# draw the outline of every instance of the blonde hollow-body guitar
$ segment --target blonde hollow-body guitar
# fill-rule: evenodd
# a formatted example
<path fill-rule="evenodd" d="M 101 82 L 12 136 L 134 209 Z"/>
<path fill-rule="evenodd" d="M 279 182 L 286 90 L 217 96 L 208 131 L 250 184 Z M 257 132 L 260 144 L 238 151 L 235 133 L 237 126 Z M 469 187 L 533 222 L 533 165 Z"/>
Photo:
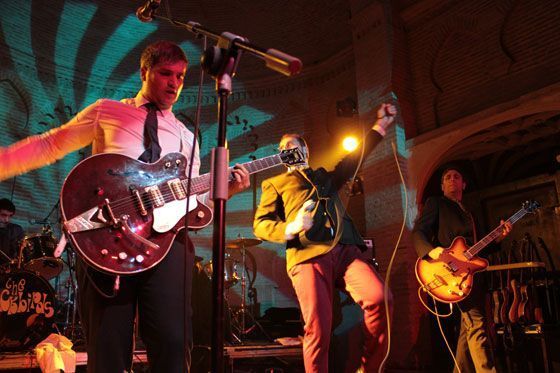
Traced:
<path fill-rule="evenodd" d="M 456 237 L 448 248 L 444 250 L 438 259 L 420 258 L 416 261 L 415 271 L 422 290 L 426 291 L 436 300 L 447 303 L 455 303 L 465 299 L 472 292 L 474 274 L 488 268 L 488 261 L 477 256 L 478 253 L 502 234 L 504 224 L 501 224 L 470 248 L 463 237 Z M 513 224 L 527 214 L 535 211 L 540 205 L 534 201 L 526 201 L 521 208 L 506 221 Z"/>

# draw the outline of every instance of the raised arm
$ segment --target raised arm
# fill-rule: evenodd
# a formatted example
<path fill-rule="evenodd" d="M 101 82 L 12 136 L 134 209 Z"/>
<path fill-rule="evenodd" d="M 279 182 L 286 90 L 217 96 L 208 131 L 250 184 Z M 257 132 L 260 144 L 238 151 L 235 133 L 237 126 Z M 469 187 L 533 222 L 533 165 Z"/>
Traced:
<path fill-rule="evenodd" d="M 93 104 L 78 114 L 67 123 L 59 127 L 52 129 L 45 133 L 26 138 L 6 147 L 0 148 L 0 181 L 53 163 L 68 154 L 89 145 L 93 141 L 97 112 Z"/>
<path fill-rule="evenodd" d="M 387 129 L 393 124 L 397 113 L 397 109 L 393 104 L 382 103 L 376 113 L 376 119 L 370 130 L 366 135 L 364 139 L 364 144 L 363 157 L 362 156 L 362 151 L 358 150 L 349 154 L 336 165 L 333 171 L 334 179 L 336 183 L 336 188 L 338 189 L 351 177 L 359 165 L 358 164 L 363 158 L 368 156 L 381 141 L 386 134 Z"/>

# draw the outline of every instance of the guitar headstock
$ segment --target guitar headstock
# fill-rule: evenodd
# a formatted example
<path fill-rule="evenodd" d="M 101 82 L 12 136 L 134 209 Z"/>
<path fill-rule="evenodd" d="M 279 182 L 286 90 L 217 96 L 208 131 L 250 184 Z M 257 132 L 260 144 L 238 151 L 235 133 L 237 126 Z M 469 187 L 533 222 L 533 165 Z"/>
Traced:
<path fill-rule="evenodd" d="M 535 201 L 528 201 L 530 200 L 526 201 L 522 204 L 522 208 L 524 209 L 526 213 L 535 213 L 541 206 L 539 202 Z"/>
<path fill-rule="evenodd" d="M 299 148 L 294 148 L 290 149 L 286 149 L 281 151 L 279 155 L 283 163 L 287 165 L 292 166 L 301 164 L 305 163 L 305 160 L 301 151 Z"/>

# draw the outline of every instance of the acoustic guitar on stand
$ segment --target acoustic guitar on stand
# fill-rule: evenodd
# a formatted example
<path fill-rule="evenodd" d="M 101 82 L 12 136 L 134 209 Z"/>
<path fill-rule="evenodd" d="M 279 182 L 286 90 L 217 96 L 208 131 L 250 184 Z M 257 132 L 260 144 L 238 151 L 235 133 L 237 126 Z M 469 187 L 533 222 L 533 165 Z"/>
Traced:
<path fill-rule="evenodd" d="M 462 237 L 456 237 L 449 248 L 445 249 L 438 259 L 420 258 L 416 261 L 415 271 L 422 290 L 427 291 L 434 299 L 447 303 L 456 303 L 466 298 L 472 290 L 474 274 L 485 269 L 489 264 L 487 260 L 477 256 L 478 253 L 502 234 L 503 223 L 471 247 L 466 244 L 466 240 Z M 538 202 L 532 201 L 526 201 L 521 208 L 506 221 L 513 224 L 529 213 L 536 211 L 540 206 Z"/>
<path fill-rule="evenodd" d="M 167 154 L 155 163 L 147 164 L 120 154 L 103 153 L 92 156 L 77 164 L 68 175 L 61 190 L 60 206 L 63 218 L 63 229 L 78 254 L 90 265 L 103 272 L 121 275 L 139 273 L 153 267 L 166 256 L 176 235 L 185 227 L 186 205 L 189 200 L 188 229 L 201 229 L 212 222 L 212 210 L 196 197 L 210 189 L 211 173 L 191 178 L 191 194 L 187 195 L 188 180 L 186 176 L 187 159 L 180 153 Z M 305 158 L 297 148 L 284 150 L 280 153 L 242 164 L 252 174 L 281 164 L 294 165 L 303 163 Z"/>

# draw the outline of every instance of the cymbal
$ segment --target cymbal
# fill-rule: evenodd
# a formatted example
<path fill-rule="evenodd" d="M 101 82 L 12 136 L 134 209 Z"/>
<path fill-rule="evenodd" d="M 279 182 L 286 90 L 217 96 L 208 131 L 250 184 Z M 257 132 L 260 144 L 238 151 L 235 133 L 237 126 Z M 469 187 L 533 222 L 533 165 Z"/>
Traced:
<path fill-rule="evenodd" d="M 237 249 L 249 247 L 254 246 L 256 246 L 262 243 L 262 241 L 258 239 L 248 238 L 239 238 L 234 240 L 227 242 L 226 244 L 226 248 L 231 249 Z"/>

